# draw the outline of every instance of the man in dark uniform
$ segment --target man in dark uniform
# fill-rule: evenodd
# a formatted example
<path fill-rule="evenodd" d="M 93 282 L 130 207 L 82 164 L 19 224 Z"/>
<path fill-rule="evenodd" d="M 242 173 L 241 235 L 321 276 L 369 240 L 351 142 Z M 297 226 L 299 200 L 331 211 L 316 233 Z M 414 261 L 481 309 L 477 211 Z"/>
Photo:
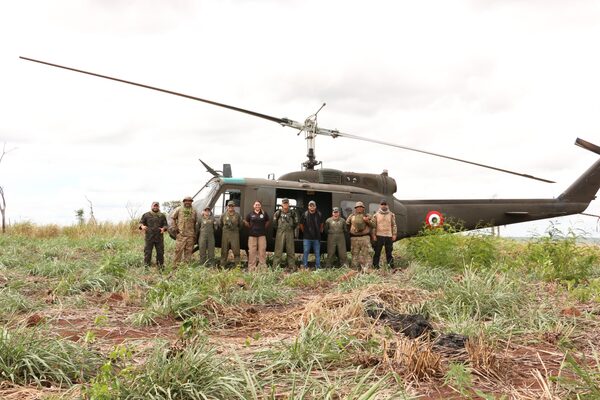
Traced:
<path fill-rule="evenodd" d="M 162 269 L 164 265 L 164 244 L 163 233 L 167 231 L 168 227 L 167 220 L 165 214 L 160 211 L 160 207 L 158 202 L 153 202 L 151 206 L 151 211 L 147 212 L 141 217 L 139 229 L 145 233 L 144 261 L 145 267 L 150 267 L 153 248 L 156 248 L 156 259 L 158 268 Z"/>

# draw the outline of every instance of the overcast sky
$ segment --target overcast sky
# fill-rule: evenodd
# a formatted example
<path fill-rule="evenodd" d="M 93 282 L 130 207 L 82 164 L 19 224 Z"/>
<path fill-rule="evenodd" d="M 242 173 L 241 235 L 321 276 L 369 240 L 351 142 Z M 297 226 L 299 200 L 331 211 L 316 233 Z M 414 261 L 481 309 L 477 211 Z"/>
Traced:
<path fill-rule="evenodd" d="M 0 183 L 5 189 L 9 222 L 73 224 L 76 209 L 86 208 L 91 199 L 97 220 L 127 220 L 129 208 L 145 212 L 153 200 L 166 201 L 194 194 L 208 178 L 198 158 L 220 169 L 223 163 L 232 163 L 234 176 L 265 177 L 298 169 L 307 152 L 303 137 L 275 123 L 198 102 L 20 60 L 21 55 L 181 92 L 301 122 L 327 101 L 319 116 L 320 126 L 467 159 L 555 180 L 556 184 L 543 183 L 406 151 L 340 138 L 318 137 L 316 154 L 326 167 L 350 171 L 379 173 L 385 168 L 398 181 L 397 199 L 490 198 L 555 198 L 599 157 L 572 144 L 577 136 L 600 145 L 600 3 L 596 1 L 296 1 L 76 0 L 38 1 L 4 1 L 0 18 L 0 140 L 11 150 L 0 164 Z M 578 216 L 560 222 L 598 235 L 596 218 Z M 545 223 L 519 225 L 506 232 L 525 234 L 549 226 Z M 600 214 L 599 202 L 593 201 L 587 212 Z"/>

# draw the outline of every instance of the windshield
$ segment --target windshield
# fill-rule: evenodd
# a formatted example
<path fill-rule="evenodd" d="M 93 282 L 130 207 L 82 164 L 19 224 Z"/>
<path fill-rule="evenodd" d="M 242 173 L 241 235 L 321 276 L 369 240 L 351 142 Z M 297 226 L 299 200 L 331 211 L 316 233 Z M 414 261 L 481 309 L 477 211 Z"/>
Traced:
<path fill-rule="evenodd" d="M 215 196 L 219 189 L 221 185 L 219 179 L 212 178 L 200 191 L 195 197 L 196 197 L 194 204 L 194 208 L 197 210 L 203 210 L 205 207 L 210 206 L 210 201 Z"/>

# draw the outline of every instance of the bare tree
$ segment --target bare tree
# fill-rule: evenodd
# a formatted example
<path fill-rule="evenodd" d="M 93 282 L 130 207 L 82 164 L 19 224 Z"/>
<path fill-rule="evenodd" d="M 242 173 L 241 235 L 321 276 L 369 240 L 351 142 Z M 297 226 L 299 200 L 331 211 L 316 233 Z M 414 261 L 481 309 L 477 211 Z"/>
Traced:
<path fill-rule="evenodd" d="M 85 197 L 89 204 L 90 210 L 90 216 L 87 224 L 96 225 L 96 221 L 93 210 L 93 204 L 91 200 L 86 196 Z"/>
<path fill-rule="evenodd" d="M 5 194 L 3 186 L 0 186 L 0 209 L 2 228 L 2 233 L 5 233 L 6 229 L 6 201 Z M 6 150 L 6 142 L 4 142 L 3 146 L 2 153 L 0 156 L 0 165 L 5 155 L 11 151 L 17 149 L 15 148 L 8 150 Z"/>
<path fill-rule="evenodd" d="M 128 200 L 125 206 L 125 207 L 131 221 L 136 221 L 138 218 L 139 213 L 140 205 L 139 203 L 133 203 L 129 201 Z"/>

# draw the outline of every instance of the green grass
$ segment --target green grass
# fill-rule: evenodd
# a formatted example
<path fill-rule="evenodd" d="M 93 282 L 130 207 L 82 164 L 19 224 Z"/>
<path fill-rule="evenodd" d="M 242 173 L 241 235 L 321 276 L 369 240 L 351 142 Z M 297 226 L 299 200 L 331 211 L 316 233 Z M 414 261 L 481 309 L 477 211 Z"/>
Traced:
<path fill-rule="evenodd" d="M 422 382 L 413 383 L 382 359 L 402 335 L 361 317 L 359 302 L 354 317 L 341 321 L 336 311 L 349 299 L 384 286 L 407 295 L 396 311 L 424 314 L 440 333 L 452 332 L 543 347 L 550 354 L 566 354 L 561 372 L 550 380 L 560 393 L 596 395 L 598 388 L 598 365 L 594 344 L 583 344 L 600 326 L 596 318 L 600 291 L 599 248 L 578 243 L 578 235 L 553 232 L 526 243 L 449 230 L 427 230 L 422 236 L 395 243 L 395 253 L 403 269 L 352 273 L 347 268 L 289 272 L 279 268 L 250 273 L 241 268 L 227 269 L 199 267 L 196 262 L 173 270 L 168 265 L 175 243 L 167 238 L 167 269 L 162 272 L 142 267 L 143 237 L 126 225 L 58 228 L 25 224 L 0 237 L 0 320 L 5 325 L 0 331 L 0 379 L 14 384 L 68 388 L 88 399 L 139 399 L 146 398 L 343 399 L 417 398 Z M 467 365 L 444 363 L 443 377 L 426 384 L 450 387 L 465 397 L 487 396 L 488 390 L 482 391 Z M 306 312 L 323 300 L 329 300 L 327 318 L 306 322 Z M 32 309 L 45 320 L 37 329 L 23 328 Z M 82 336 L 79 343 L 60 338 L 56 333 Z M 497 385 L 494 393 L 501 399 L 505 386 Z M 566 308 L 580 311 L 581 316 L 562 313 Z M 263 311 L 273 316 L 273 328 L 268 318 L 261 321 Z M 156 336 L 169 338 L 168 345 Z"/>
<path fill-rule="evenodd" d="M 62 387 L 69 387 L 76 383 L 85 382 L 95 375 L 101 359 L 98 355 L 70 341 L 54 337 L 46 332 L 27 329 L 10 330 L 5 328 L 0 328 L 0 379 L 21 385 L 34 384 L 41 386 L 56 385 Z"/>

